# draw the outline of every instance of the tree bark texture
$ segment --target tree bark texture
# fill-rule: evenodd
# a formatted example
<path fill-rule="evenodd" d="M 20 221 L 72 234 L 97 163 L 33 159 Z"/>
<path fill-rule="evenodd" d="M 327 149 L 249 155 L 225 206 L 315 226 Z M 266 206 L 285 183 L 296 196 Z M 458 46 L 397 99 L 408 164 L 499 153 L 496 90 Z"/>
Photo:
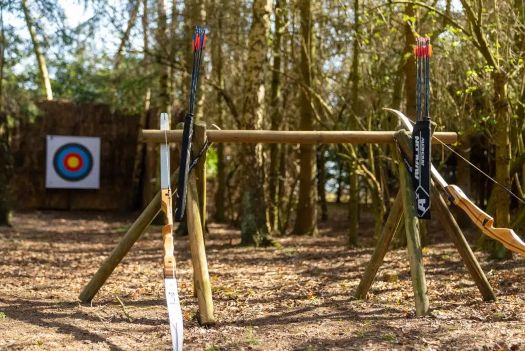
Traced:
<path fill-rule="evenodd" d="M 416 65 L 415 58 L 412 53 L 413 48 L 416 44 L 410 21 L 408 20 L 404 24 L 405 43 L 405 47 L 404 51 L 407 58 L 404 65 L 405 79 L 405 85 L 404 83 L 405 91 L 406 115 L 414 119 L 416 115 Z M 413 4 L 407 4 L 405 8 L 405 14 L 407 18 L 414 18 L 415 13 Z M 410 53 L 410 56 L 406 55 Z"/>
<path fill-rule="evenodd" d="M 312 4 L 311 0 L 301 0 L 298 4 L 300 15 L 301 48 L 300 63 L 299 67 L 301 80 L 304 86 L 300 89 L 299 108 L 301 116 L 299 125 L 301 130 L 313 130 L 315 123 L 315 113 L 310 92 L 313 84 L 312 59 L 313 57 L 312 52 L 313 48 L 312 37 L 313 24 L 312 11 Z M 300 166 L 299 185 L 299 196 L 296 213 L 297 213 L 293 233 L 300 235 L 315 235 L 317 231 L 316 184 L 316 158 L 314 146 L 308 145 L 300 145 L 300 151 L 299 162 Z"/>
<path fill-rule="evenodd" d="M 356 130 L 358 125 L 357 120 L 361 113 L 359 98 L 359 82 L 360 78 L 359 73 L 359 37 L 360 33 L 359 16 L 359 0 L 354 0 L 354 31 L 351 75 L 352 87 L 351 101 L 352 105 L 352 114 L 349 125 L 351 130 Z M 360 199 L 359 176 L 357 172 L 358 167 L 357 162 L 357 154 L 355 151 L 351 153 L 354 155 L 348 164 L 349 178 L 349 215 L 350 225 L 348 233 L 348 242 L 350 246 L 356 246 L 358 241 L 359 219 L 359 205 Z"/>
<path fill-rule="evenodd" d="M 324 222 L 328 220 L 328 210 L 326 196 L 325 185 L 326 181 L 325 158 L 324 152 L 325 148 L 324 145 L 319 145 L 317 148 L 316 160 L 317 162 L 317 189 L 321 211 L 321 216 L 320 221 Z"/>
<path fill-rule="evenodd" d="M 189 91 L 193 60 L 193 53 L 189 45 L 192 41 L 195 26 L 200 25 L 206 25 L 206 9 L 204 0 L 185 0 L 184 12 L 185 18 L 184 29 L 185 27 L 185 38 L 183 48 L 186 70 L 186 74 L 183 80 L 183 94 L 185 98 L 184 101 L 188 101 L 189 97 Z M 195 120 L 198 121 L 202 120 L 204 116 L 203 109 L 205 94 L 200 94 L 199 92 L 201 85 L 202 78 L 198 83 L 197 90 L 195 116 Z M 204 77 L 204 73 L 205 65 L 201 65 L 201 78 Z"/>
<path fill-rule="evenodd" d="M 214 79 L 221 89 L 224 89 L 223 66 L 222 41 L 223 19 L 223 12 L 218 0 L 211 1 L 211 13 L 214 14 L 213 18 L 215 29 L 211 34 L 211 51 L 212 73 Z M 224 144 L 216 144 L 217 156 L 217 184 L 214 198 L 215 206 L 214 220 L 221 223 L 226 221 L 225 203 L 226 203 L 226 167 L 224 151 Z M 218 126 L 222 128 L 224 116 L 224 111 L 222 97 L 219 91 L 215 91 L 215 112 Z"/>
<path fill-rule="evenodd" d="M 158 56 L 157 60 L 159 71 L 159 107 L 162 112 L 166 112 L 171 115 L 171 101 L 169 81 L 170 73 L 170 67 L 162 60 L 166 60 L 169 56 L 169 51 L 165 48 L 168 48 L 168 37 L 167 18 L 165 2 L 164 0 L 157 0 L 157 27 L 155 35 L 157 44 L 157 54 Z"/>
<path fill-rule="evenodd" d="M 10 187 L 9 189 L 10 180 L 13 174 L 13 161 L 9 141 L 9 131 L 7 123 L 7 115 L 0 110 L 0 225 L 10 225 L 11 219 Z"/>
<path fill-rule="evenodd" d="M 494 137 L 496 146 L 496 180 L 508 188 L 510 187 L 510 157 L 511 153 L 509 137 L 510 113 L 507 97 L 507 76 L 503 71 L 493 72 L 494 90 L 494 99 L 493 104 L 495 112 L 496 126 Z M 496 222 L 499 227 L 509 227 L 509 213 L 510 199 L 508 193 L 498 188 L 496 195 Z"/>
<path fill-rule="evenodd" d="M 245 83 L 243 105 L 243 112 L 241 118 L 241 128 L 250 129 L 261 129 L 264 111 L 265 85 L 265 71 L 267 64 L 268 42 L 267 38 L 270 22 L 271 0 L 253 0 L 253 15 L 252 23 L 249 33 L 248 44 L 249 48 L 245 71 Z M 262 149 L 261 145 L 243 145 L 239 148 L 241 161 L 240 160 L 242 178 L 241 191 L 241 245 L 268 245 L 272 243 L 269 232 L 266 215 L 266 206 L 264 194 L 264 170 Z"/>
<path fill-rule="evenodd" d="M 274 9 L 275 17 L 275 21 L 273 37 L 272 50 L 273 57 L 270 96 L 271 119 L 270 126 L 272 130 L 278 130 L 281 126 L 281 106 L 280 102 L 281 92 L 281 41 L 284 28 L 284 16 L 283 14 L 286 3 L 283 7 L 283 0 L 276 0 Z M 274 231 L 278 227 L 279 204 L 279 165 L 279 149 L 280 145 L 272 144 L 270 147 L 270 161 L 268 183 L 268 214 L 270 231 Z"/>
<path fill-rule="evenodd" d="M 132 190 L 135 194 L 134 197 L 137 208 L 148 205 L 144 200 L 146 196 L 147 189 L 146 174 L 147 171 L 145 167 L 146 163 L 148 146 L 141 142 L 140 135 L 138 135 L 136 153 L 133 171 L 133 185 Z M 148 74 L 149 70 L 149 59 L 148 55 L 149 49 L 149 22 L 148 15 L 149 11 L 148 4 L 148 0 L 142 0 L 143 12 L 141 17 L 143 45 L 144 54 L 142 60 L 142 69 L 144 74 Z M 144 110 L 140 117 L 139 128 L 143 128 L 147 127 L 147 123 L 151 100 L 151 89 L 149 86 L 144 93 Z M 148 198 L 152 198 L 150 194 Z"/>
<path fill-rule="evenodd" d="M 509 189 L 511 185 L 510 174 L 510 165 L 511 155 L 509 135 L 510 127 L 510 113 L 509 104 L 507 96 L 507 76 L 505 72 L 501 71 L 493 71 L 494 97 L 493 104 L 496 122 L 494 137 L 495 147 L 496 176 L 495 180 Z M 497 226 L 507 228 L 510 226 L 510 197 L 508 193 L 496 186 L 495 201 L 495 221 Z M 498 243 L 496 243 L 492 251 L 492 256 L 504 258 L 513 256 L 511 252 Z"/>
<path fill-rule="evenodd" d="M 3 83 L 4 79 L 5 53 L 6 40 L 5 33 L 5 29 L 3 19 L 3 14 L 0 9 L 0 112 L 1 114 L 4 110 L 4 102 L 3 97 L 4 87 Z"/>

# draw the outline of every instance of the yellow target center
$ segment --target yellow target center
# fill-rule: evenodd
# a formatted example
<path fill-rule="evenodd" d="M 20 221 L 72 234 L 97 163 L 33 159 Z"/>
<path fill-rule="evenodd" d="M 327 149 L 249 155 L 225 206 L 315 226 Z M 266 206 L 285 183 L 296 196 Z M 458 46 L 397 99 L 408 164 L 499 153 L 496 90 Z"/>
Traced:
<path fill-rule="evenodd" d="M 67 160 L 67 166 L 70 168 L 77 168 L 79 166 L 80 162 L 79 158 L 75 156 L 71 157 L 70 156 Z"/>

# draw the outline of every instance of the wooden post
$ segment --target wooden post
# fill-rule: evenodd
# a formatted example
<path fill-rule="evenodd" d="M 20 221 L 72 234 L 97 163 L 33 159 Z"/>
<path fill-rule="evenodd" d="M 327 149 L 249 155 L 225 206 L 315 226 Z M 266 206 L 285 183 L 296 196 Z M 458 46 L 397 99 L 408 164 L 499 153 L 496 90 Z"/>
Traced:
<path fill-rule="evenodd" d="M 161 193 L 159 190 L 146 208 L 142 212 L 106 259 L 95 274 L 81 292 L 79 296 L 80 301 L 84 303 L 89 303 L 109 277 L 116 267 L 126 255 L 134 244 L 145 231 L 153 220 L 159 213 L 161 209 Z M 178 168 L 171 176 L 172 181 L 178 176 Z"/>
<path fill-rule="evenodd" d="M 435 184 L 432 184 L 432 204 L 436 210 L 435 213 L 438 215 L 439 221 L 443 226 L 445 230 L 450 237 L 461 256 L 470 274 L 477 286 L 482 296 L 484 301 L 493 301 L 497 299 L 480 265 L 467 242 L 459 226 L 450 211 L 444 199 L 438 190 Z"/>
<path fill-rule="evenodd" d="M 186 212 L 192 261 L 194 272 L 194 279 L 196 283 L 197 296 L 199 305 L 200 323 L 203 325 L 210 325 L 215 323 L 213 312 L 213 305 L 211 287 L 205 250 L 204 240 L 199 211 L 196 178 L 194 173 L 190 173 L 188 182 L 187 205 Z"/>
<path fill-rule="evenodd" d="M 393 143 L 395 132 L 391 131 L 287 131 L 265 130 L 212 130 L 207 130 L 206 134 L 209 141 L 215 143 L 227 142 L 236 143 L 251 143 L 304 144 L 331 144 L 336 143 L 359 144 L 372 144 Z M 164 143 L 166 139 L 164 132 L 159 130 L 142 130 L 142 141 L 152 143 Z M 457 133 L 453 132 L 435 132 L 433 135 L 432 143 L 439 143 L 437 139 L 447 144 L 452 144 L 457 142 Z M 182 139 L 182 130 L 171 130 L 167 132 L 167 141 L 180 143 Z"/>
<path fill-rule="evenodd" d="M 478 261 L 473 253 L 460 228 L 434 182 L 433 181 L 431 187 L 432 205 L 435 213 L 438 217 L 439 222 L 442 224 L 445 230 L 450 237 L 461 256 L 466 267 L 477 286 L 482 296 L 484 301 L 492 301 L 496 299 L 495 295 Z M 404 138 L 398 138 L 398 145 L 407 155 L 411 155 L 411 146 L 409 138 L 407 134 Z"/>
<path fill-rule="evenodd" d="M 415 198 L 410 176 L 402 160 L 399 164 L 400 183 L 405 217 L 405 228 L 407 239 L 407 246 L 410 265 L 412 282 L 415 300 L 416 316 L 423 316 L 427 314 L 429 310 L 429 303 L 427 295 L 427 288 L 423 263 L 421 246 L 419 234 L 419 224 L 415 209 Z M 408 143 L 408 136 L 404 131 L 396 132 L 396 139 L 406 138 Z"/>
<path fill-rule="evenodd" d="M 206 151 L 200 158 L 194 170 L 196 176 L 198 196 L 198 200 L 200 211 L 200 216 L 202 225 L 203 233 L 206 233 L 206 227 L 207 213 L 206 208 L 207 204 L 206 193 Z M 194 156 L 196 156 L 204 145 L 206 141 L 206 123 L 197 123 L 194 125 L 193 152 Z"/>
<path fill-rule="evenodd" d="M 383 261 L 385 255 L 386 255 L 390 243 L 395 234 L 403 216 L 403 205 L 401 191 L 399 191 L 390 210 L 388 217 L 382 231 L 376 247 L 372 256 L 366 267 L 364 274 L 354 295 L 358 299 L 365 299 L 370 288 L 374 280 L 378 270 Z"/>

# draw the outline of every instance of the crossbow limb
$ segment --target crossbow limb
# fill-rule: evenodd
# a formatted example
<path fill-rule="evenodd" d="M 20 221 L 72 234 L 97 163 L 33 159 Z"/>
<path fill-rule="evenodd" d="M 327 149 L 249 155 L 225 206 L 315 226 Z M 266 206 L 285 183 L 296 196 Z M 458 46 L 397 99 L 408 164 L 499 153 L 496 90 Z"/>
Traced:
<path fill-rule="evenodd" d="M 436 183 L 438 183 L 448 195 L 451 202 L 463 210 L 475 225 L 480 229 L 482 233 L 502 243 L 508 249 L 521 255 L 525 256 L 525 244 L 511 228 L 498 228 L 494 227 L 494 218 L 482 210 L 475 204 L 466 195 L 458 186 L 447 183 L 434 166 L 432 166 L 431 171 L 432 177 Z M 397 110 L 388 108 L 383 109 L 397 115 L 404 128 L 412 132 L 413 128 L 411 120 L 401 112 Z"/>

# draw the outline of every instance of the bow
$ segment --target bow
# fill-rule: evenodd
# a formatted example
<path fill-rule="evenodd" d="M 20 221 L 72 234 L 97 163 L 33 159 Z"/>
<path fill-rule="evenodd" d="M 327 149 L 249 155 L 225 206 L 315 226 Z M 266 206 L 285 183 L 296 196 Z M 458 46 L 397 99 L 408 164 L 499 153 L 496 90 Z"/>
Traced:
<path fill-rule="evenodd" d="M 434 181 L 439 184 L 442 189 L 446 192 L 451 202 L 463 210 L 475 225 L 480 229 L 482 233 L 502 243 L 508 249 L 524 256 L 525 256 L 525 244 L 516 234 L 513 229 L 505 228 L 498 228 L 494 227 L 494 219 L 488 214 L 475 205 L 458 186 L 452 184 L 448 184 L 433 165 L 431 165 L 431 174 Z M 396 114 L 404 127 L 411 132 L 413 131 L 412 121 L 401 112 L 390 108 L 384 108 L 388 111 Z"/>
<path fill-rule="evenodd" d="M 194 33 L 192 40 L 193 60 L 191 82 L 189 96 L 189 108 L 184 120 L 184 126 L 181 147 L 180 168 L 178 182 L 175 212 L 175 220 L 178 222 L 182 221 L 185 212 L 188 174 L 190 170 L 191 148 L 191 144 L 193 129 L 194 110 L 198 83 L 202 58 L 202 53 L 206 40 L 206 32 L 205 28 L 197 26 Z"/>
<path fill-rule="evenodd" d="M 175 271 L 176 266 L 174 254 L 173 231 L 172 196 L 170 177 L 170 157 L 169 146 L 166 139 L 166 142 L 160 146 L 160 162 L 161 184 L 161 208 L 164 215 L 165 224 L 162 228 L 163 243 L 164 251 L 163 268 L 166 300 L 167 304 L 173 350 L 182 351 L 183 337 L 183 321 L 181 308 L 178 293 Z M 166 138 L 166 132 L 169 128 L 169 118 L 167 113 L 162 113 L 160 119 L 160 129 L 164 131 Z"/>

